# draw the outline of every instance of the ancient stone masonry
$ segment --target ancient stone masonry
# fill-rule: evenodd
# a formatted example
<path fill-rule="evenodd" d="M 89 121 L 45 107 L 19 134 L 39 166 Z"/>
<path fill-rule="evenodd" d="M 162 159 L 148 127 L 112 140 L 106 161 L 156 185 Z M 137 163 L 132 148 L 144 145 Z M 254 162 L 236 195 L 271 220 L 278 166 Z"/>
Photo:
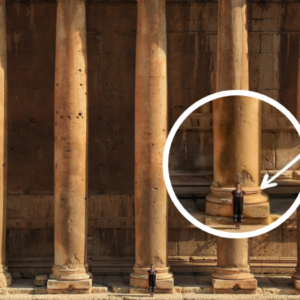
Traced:
<path fill-rule="evenodd" d="M 6 287 L 11 285 L 12 279 L 10 273 L 7 272 L 6 259 L 6 231 L 7 197 L 7 127 L 7 103 L 8 99 L 7 86 L 7 46 L 6 23 L 6 0 L 1 0 L 0 3 L 0 252 L 0 288 Z"/>
<path fill-rule="evenodd" d="M 52 276 L 47 285 L 49 289 L 62 290 L 70 288 L 84 290 L 92 287 L 91 273 L 88 273 L 87 256 L 87 200 L 88 194 L 87 183 L 87 124 L 88 120 L 87 109 L 87 59 L 86 36 L 86 13 L 84 0 L 58 0 L 57 8 L 56 50 L 55 73 L 55 176 L 54 196 L 55 208 L 54 212 L 55 248 L 55 259 Z"/>
<path fill-rule="evenodd" d="M 148 270 L 151 263 L 157 267 L 157 288 L 162 289 L 173 289 L 173 275 L 169 271 L 167 259 L 167 194 L 163 177 L 162 162 L 164 147 L 167 136 L 167 90 L 166 41 L 165 0 L 138 0 L 138 9 L 136 55 L 136 63 L 135 120 L 135 240 L 136 262 L 130 277 L 130 286 L 148 288 Z"/>
<path fill-rule="evenodd" d="M 231 291 L 237 289 L 252 293 L 257 286 L 252 274 L 279 273 L 292 275 L 297 261 L 297 242 L 295 216 L 268 234 L 245 240 L 230 240 L 218 239 L 192 226 L 167 198 L 162 172 L 162 154 L 168 131 L 181 113 L 197 100 L 214 92 L 227 89 L 250 89 L 272 97 L 295 113 L 300 106 L 296 100 L 299 52 L 300 4 L 298 0 L 247 0 L 137 0 L 0 0 L 0 260 L 0 286 L 8 286 L 12 280 L 6 268 L 15 277 L 32 278 L 36 275 L 52 274 L 48 282 L 48 291 L 52 293 L 73 289 L 89 291 L 92 284 L 91 275 L 130 274 L 130 284 L 133 289 L 147 286 L 147 269 L 152 261 L 158 270 L 158 288 L 168 291 L 174 286 L 173 277 L 180 273 L 211 274 L 215 291 Z M 259 105 L 257 100 L 236 97 L 202 107 L 184 123 L 184 128 L 173 142 L 170 169 L 182 176 L 181 188 L 184 194 L 192 188 L 192 196 L 200 194 L 202 201 L 207 194 L 207 212 L 227 215 L 232 212 L 230 203 L 222 205 L 223 195 L 228 196 L 235 180 L 241 180 L 246 190 L 246 210 L 249 219 L 257 217 L 265 220 L 269 211 L 268 197 L 259 191 L 260 171 L 274 173 L 299 153 L 299 138 L 283 117 L 270 106 L 262 105 L 262 132 L 259 127 Z M 296 165 L 280 178 L 280 186 L 271 192 L 281 191 L 283 199 L 288 194 L 299 194 L 300 165 Z M 297 288 L 300 275 L 298 266 L 293 278 Z M 48 276 L 36 277 L 36 283 L 42 285 Z M 241 120 L 232 118 L 232 113 L 244 116 Z"/>

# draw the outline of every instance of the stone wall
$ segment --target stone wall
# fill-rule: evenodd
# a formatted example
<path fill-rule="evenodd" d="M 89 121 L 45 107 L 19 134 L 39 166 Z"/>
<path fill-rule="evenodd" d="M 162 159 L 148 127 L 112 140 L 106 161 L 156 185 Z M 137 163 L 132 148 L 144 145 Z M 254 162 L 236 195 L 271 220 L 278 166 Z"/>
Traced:
<path fill-rule="evenodd" d="M 88 256 L 93 274 L 131 272 L 134 261 L 134 83 L 135 69 L 136 2 L 128 0 L 87 1 L 87 15 L 89 102 L 89 213 Z M 54 124 L 54 77 L 56 10 L 56 2 L 43 0 L 29 1 L 7 0 L 8 57 L 8 112 L 9 116 L 8 193 L 8 233 L 7 237 L 8 265 L 11 270 L 23 271 L 33 268 L 41 272 L 49 272 L 53 264 L 53 250 Z M 217 18 L 217 1 L 195 1 L 173 0 L 167 2 L 169 123 L 170 127 L 184 110 L 198 99 L 215 91 L 215 73 Z M 271 96 L 291 109 L 296 105 L 295 91 L 296 87 L 298 39 L 300 23 L 296 16 L 300 11 L 300 3 L 296 1 L 249 1 L 250 31 L 250 75 L 251 89 Z M 189 224 L 170 202 L 169 209 L 169 260 L 174 272 L 210 272 L 215 263 L 216 247 L 214 238 Z M 296 259 L 296 229 L 291 225 L 281 227 L 266 235 L 251 240 L 251 262 L 256 272 L 274 272 L 274 266 L 281 265 L 275 272 L 292 272 Z M 195 121 L 196 127 L 180 133 L 176 140 L 178 149 L 187 141 L 188 161 L 183 150 L 177 158 L 172 157 L 172 170 L 192 170 L 199 172 L 212 170 L 211 104 L 197 110 L 202 126 Z M 279 155 L 286 159 L 292 157 L 298 148 L 298 141 L 290 127 L 283 131 L 282 127 L 264 131 L 263 151 L 270 162 L 267 169 L 279 168 L 286 161 L 280 161 Z M 264 105 L 263 113 L 276 123 L 281 118 L 270 108 Z M 197 136 L 196 143 L 192 135 Z"/>

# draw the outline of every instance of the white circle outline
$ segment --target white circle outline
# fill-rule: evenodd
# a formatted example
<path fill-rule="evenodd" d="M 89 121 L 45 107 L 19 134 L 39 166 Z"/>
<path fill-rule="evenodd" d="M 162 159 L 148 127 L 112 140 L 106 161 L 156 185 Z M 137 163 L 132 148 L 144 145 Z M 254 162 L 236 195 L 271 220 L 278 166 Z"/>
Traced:
<path fill-rule="evenodd" d="M 290 217 L 300 204 L 300 191 L 296 199 L 288 210 L 278 219 L 272 223 L 262 228 L 252 231 L 240 233 L 233 233 L 214 229 L 202 223 L 193 217 L 182 205 L 176 196 L 172 186 L 169 174 L 169 154 L 172 142 L 178 129 L 183 122 L 194 110 L 207 103 L 219 98 L 231 96 L 245 96 L 255 98 L 263 101 L 273 106 L 283 113 L 291 122 L 300 136 L 300 125 L 296 118 L 282 105 L 280 103 L 269 97 L 256 92 L 243 90 L 229 90 L 225 91 L 221 91 L 205 97 L 196 102 L 183 112 L 177 120 L 170 131 L 165 145 L 163 157 L 163 173 L 166 187 L 170 197 L 176 207 L 187 220 L 200 229 L 213 235 L 225 238 L 249 238 L 264 234 L 274 229 L 280 225 Z"/>

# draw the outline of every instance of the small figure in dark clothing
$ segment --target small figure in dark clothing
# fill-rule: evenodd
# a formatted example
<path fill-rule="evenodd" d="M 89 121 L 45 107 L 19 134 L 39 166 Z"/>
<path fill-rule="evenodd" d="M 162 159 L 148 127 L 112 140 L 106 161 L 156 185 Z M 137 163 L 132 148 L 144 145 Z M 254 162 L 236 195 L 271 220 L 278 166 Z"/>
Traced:
<path fill-rule="evenodd" d="M 236 185 L 236 190 L 232 191 L 233 199 L 233 222 L 236 223 L 236 229 L 240 229 L 240 225 L 243 221 L 243 212 L 244 196 L 245 192 L 241 189 L 241 185 L 242 184 L 238 183 Z"/>
<path fill-rule="evenodd" d="M 151 270 L 148 270 L 149 287 L 150 295 L 152 298 L 154 295 L 154 293 L 156 289 L 156 275 L 157 271 L 155 269 L 153 264 L 151 264 L 150 269 Z"/>

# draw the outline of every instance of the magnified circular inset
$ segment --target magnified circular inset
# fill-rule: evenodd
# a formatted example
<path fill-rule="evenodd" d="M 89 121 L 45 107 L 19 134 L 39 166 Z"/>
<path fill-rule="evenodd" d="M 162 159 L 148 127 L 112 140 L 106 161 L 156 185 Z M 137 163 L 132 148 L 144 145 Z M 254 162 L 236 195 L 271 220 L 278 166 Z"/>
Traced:
<path fill-rule="evenodd" d="M 216 93 L 199 100 L 187 109 L 176 121 L 170 132 L 165 145 L 163 160 L 163 169 L 166 186 L 171 199 L 177 208 L 185 218 L 198 228 L 211 234 L 225 238 L 248 238 L 266 233 L 280 225 L 290 217 L 299 205 L 300 199 L 298 190 L 296 198 L 282 200 L 273 195 L 278 181 L 283 178 L 288 170 L 293 168 L 300 160 L 300 153 L 282 166 L 280 170 L 268 170 L 261 180 L 261 117 L 260 100 L 274 107 L 285 116 L 286 123 L 295 128 L 300 137 L 300 125 L 294 116 L 283 106 L 278 102 L 264 95 L 255 92 L 240 90 L 230 90 Z M 198 196 L 194 189 L 201 185 L 197 180 L 197 167 L 190 175 L 190 181 L 186 190 L 190 197 L 176 194 L 170 178 L 169 163 L 172 144 L 180 128 L 185 128 L 186 123 L 194 122 L 189 129 L 193 131 L 199 124 L 207 122 L 199 118 L 189 118 L 194 111 L 203 105 L 213 101 L 213 122 L 211 130 L 213 134 L 213 175 L 205 197 Z M 272 159 L 272 154 L 266 151 L 264 159 L 267 161 Z M 189 136 L 189 140 L 199 139 L 199 134 Z M 182 139 L 186 141 L 187 128 Z M 201 152 L 196 159 L 201 160 Z M 205 141 L 201 141 L 202 148 L 204 147 Z M 285 161 L 286 157 L 280 161 Z"/>

